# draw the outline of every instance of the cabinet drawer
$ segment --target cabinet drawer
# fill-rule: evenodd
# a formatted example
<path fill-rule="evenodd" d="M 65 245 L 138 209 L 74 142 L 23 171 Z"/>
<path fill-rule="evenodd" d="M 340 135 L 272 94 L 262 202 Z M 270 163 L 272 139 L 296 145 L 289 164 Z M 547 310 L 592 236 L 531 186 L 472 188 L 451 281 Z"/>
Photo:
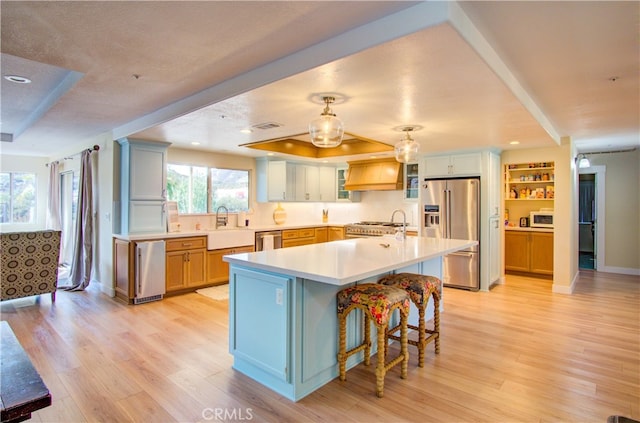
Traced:
<path fill-rule="evenodd" d="M 311 237 L 315 237 L 315 230 L 314 228 L 310 228 L 308 229 L 300 229 L 298 232 L 298 237 L 302 238 Z"/>
<path fill-rule="evenodd" d="M 191 237 L 187 238 L 179 238 L 166 240 L 166 245 L 165 247 L 167 252 L 172 251 L 186 250 L 189 249 L 206 248 L 207 246 L 206 237 Z"/>
<path fill-rule="evenodd" d="M 298 238 L 299 236 L 299 231 L 297 230 L 284 230 L 286 231 L 282 231 L 282 239 L 291 239 Z"/>

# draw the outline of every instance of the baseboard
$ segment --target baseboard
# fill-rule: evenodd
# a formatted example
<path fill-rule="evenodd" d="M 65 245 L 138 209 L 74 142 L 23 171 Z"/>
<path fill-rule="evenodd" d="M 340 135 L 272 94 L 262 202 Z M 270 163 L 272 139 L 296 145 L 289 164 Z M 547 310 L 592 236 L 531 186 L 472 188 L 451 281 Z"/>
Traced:
<path fill-rule="evenodd" d="M 579 274 L 577 271 L 570 285 L 563 285 L 555 284 L 555 282 L 552 286 L 552 292 L 555 293 L 565 294 L 570 295 L 573 293 Z"/>
<path fill-rule="evenodd" d="M 602 268 L 595 269 L 600 272 L 601 272 L 621 274 L 627 275 L 640 276 L 640 269 L 632 268 L 628 268 L 608 266 L 605 266 Z"/>
<path fill-rule="evenodd" d="M 91 283 L 96 283 L 100 285 L 100 291 L 104 293 L 110 297 L 115 297 L 115 289 L 114 291 L 113 287 L 107 286 L 96 280 L 92 280 Z"/>

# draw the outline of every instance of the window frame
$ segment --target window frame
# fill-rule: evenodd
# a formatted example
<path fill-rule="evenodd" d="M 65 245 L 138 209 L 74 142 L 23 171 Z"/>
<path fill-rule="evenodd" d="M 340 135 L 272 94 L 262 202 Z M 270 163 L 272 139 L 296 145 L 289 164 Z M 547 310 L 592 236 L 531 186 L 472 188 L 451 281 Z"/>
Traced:
<path fill-rule="evenodd" d="M 8 210 L 9 220 L 5 222 L 0 222 L 1 225 L 32 225 L 37 223 L 38 217 L 38 174 L 34 172 L 16 171 L 2 171 L 0 174 L 9 174 Z M 16 174 L 29 175 L 33 178 L 33 200 L 31 207 L 30 220 L 25 222 L 17 221 L 14 220 L 15 199 L 14 186 L 14 177 Z"/>
<path fill-rule="evenodd" d="M 189 170 L 190 185 L 193 174 L 193 168 L 205 168 L 207 176 L 206 181 L 206 210 L 204 213 L 200 212 L 190 212 L 179 210 L 180 214 L 186 216 L 213 215 L 216 211 L 213 209 L 214 205 L 214 201 L 212 177 L 212 170 L 219 170 L 243 172 L 246 172 L 247 180 L 247 191 L 246 208 L 238 210 L 229 210 L 229 214 L 237 214 L 237 213 L 249 211 L 252 197 L 251 190 L 252 170 L 244 168 L 237 168 L 214 166 L 195 164 L 173 162 L 169 162 L 167 165 L 167 175 L 169 172 L 169 166 L 179 166 L 188 167 L 190 171 Z M 192 193 L 190 193 L 190 203 L 189 207 L 192 208 Z M 169 199 L 167 195 L 167 201 L 177 201 L 174 199 Z"/>

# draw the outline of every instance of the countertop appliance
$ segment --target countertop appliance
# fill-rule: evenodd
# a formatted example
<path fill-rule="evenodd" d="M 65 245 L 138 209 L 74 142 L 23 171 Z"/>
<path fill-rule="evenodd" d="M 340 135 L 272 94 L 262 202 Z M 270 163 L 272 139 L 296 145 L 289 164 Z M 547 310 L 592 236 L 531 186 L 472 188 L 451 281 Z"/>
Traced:
<path fill-rule="evenodd" d="M 278 231 L 271 231 L 255 232 L 255 251 L 262 251 L 282 248 L 282 231 L 276 230 Z"/>
<path fill-rule="evenodd" d="M 166 291 L 165 276 L 165 240 L 158 241 L 136 242 L 136 249 L 135 280 L 135 295 L 133 301 L 134 304 L 140 304 L 162 299 Z"/>
<path fill-rule="evenodd" d="M 480 177 L 446 179 L 445 178 L 425 179 L 422 187 L 421 197 L 424 214 L 423 223 L 423 236 L 439 238 L 466 239 L 479 241 L 480 219 Z M 444 286 L 474 290 L 478 290 L 480 285 L 480 250 L 478 244 L 468 249 L 447 255 L 443 257 L 443 281 Z"/>
<path fill-rule="evenodd" d="M 397 228 L 401 228 L 403 224 L 399 222 L 364 221 L 361 222 L 349 224 L 345 226 L 345 237 L 348 238 L 374 237 L 392 234 L 390 235 L 396 234 Z"/>
<path fill-rule="evenodd" d="M 521 217 L 519 221 L 519 226 L 522 227 L 529 227 L 529 217 Z"/>
<path fill-rule="evenodd" d="M 546 228 L 554 228 L 554 216 L 553 211 L 545 210 L 541 210 L 539 211 L 534 211 L 530 212 L 530 216 L 529 221 L 531 227 Z"/>

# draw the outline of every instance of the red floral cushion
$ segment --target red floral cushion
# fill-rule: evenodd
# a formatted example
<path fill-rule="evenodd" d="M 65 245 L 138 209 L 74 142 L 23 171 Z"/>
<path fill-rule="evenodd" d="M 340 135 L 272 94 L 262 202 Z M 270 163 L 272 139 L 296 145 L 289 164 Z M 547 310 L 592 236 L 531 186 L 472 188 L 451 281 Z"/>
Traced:
<path fill-rule="evenodd" d="M 411 299 L 418 307 L 426 305 L 432 292 L 437 292 L 440 296 L 442 289 L 442 284 L 440 279 L 434 276 L 416 274 L 412 273 L 401 273 L 384 276 L 377 282 L 386 286 L 392 286 L 401 288 L 409 292 Z"/>
<path fill-rule="evenodd" d="M 337 304 L 338 314 L 343 313 L 351 304 L 358 304 L 366 307 L 378 326 L 387 325 L 391 314 L 391 308 L 399 302 L 407 315 L 409 311 L 409 296 L 405 290 L 393 287 L 377 284 L 360 284 L 340 291 L 337 295 Z"/>

